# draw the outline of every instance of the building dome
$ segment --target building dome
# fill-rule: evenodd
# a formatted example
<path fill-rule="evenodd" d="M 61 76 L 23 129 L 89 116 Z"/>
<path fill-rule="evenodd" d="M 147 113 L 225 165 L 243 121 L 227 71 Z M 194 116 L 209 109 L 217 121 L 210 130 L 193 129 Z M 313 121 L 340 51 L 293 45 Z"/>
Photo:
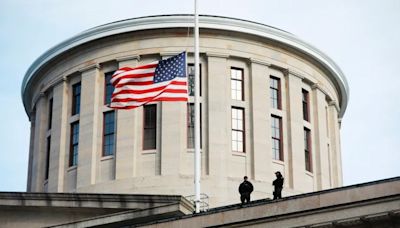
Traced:
<path fill-rule="evenodd" d="M 192 37 L 193 15 L 164 15 L 129 19 L 99 26 L 83 32 L 50 49 L 37 59 L 27 71 L 22 84 L 22 99 L 31 124 L 31 133 L 27 191 L 151 194 L 177 194 L 185 196 L 194 194 L 193 178 L 194 166 L 193 133 L 193 42 Z M 290 195 L 342 186 L 340 138 L 340 122 L 347 105 L 349 91 L 345 77 L 337 65 L 324 53 L 287 32 L 263 24 L 231 18 L 200 15 L 201 122 L 202 192 L 208 195 L 211 207 L 239 202 L 237 189 L 244 176 L 248 176 L 255 188 L 252 199 L 272 197 L 272 184 L 277 170 L 285 177 L 283 195 Z M 113 89 L 109 80 L 114 71 L 123 66 L 137 66 L 172 56 L 183 51 L 188 52 L 189 102 L 161 102 L 130 110 L 114 110 L 107 107 Z"/>

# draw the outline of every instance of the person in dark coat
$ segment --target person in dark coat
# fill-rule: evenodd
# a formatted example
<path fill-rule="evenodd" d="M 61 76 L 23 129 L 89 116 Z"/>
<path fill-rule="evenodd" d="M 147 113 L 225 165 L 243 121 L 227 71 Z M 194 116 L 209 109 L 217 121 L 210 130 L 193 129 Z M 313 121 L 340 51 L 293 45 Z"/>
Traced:
<path fill-rule="evenodd" d="M 244 202 L 249 203 L 250 201 L 250 194 L 251 194 L 253 190 L 253 186 L 248 180 L 247 182 L 248 177 L 246 176 L 244 176 L 244 181 L 240 184 L 239 189 L 238 189 L 241 196 L 240 199 L 242 204 L 246 203 Z"/>
<path fill-rule="evenodd" d="M 281 193 L 283 188 L 284 179 L 280 172 L 278 170 L 276 173 L 275 171 L 276 178 L 273 182 L 272 184 L 274 185 L 273 199 L 281 199 L 282 197 Z"/>

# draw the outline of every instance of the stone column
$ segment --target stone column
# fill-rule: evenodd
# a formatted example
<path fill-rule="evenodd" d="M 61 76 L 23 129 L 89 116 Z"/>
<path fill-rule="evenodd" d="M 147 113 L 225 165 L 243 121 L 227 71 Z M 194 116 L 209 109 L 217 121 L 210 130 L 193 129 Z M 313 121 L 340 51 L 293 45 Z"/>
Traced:
<path fill-rule="evenodd" d="M 187 106 L 187 102 L 162 102 L 157 108 L 161 108 L 161 119 L 160 123 L 161 137 L 160 144 L 156 145 L 161 145 L 160 148 L 157 148 L 160 154 L 160 175 L 179 175 L 180 171 L 182 153 L 186 151 L 186 131 L 187 111 L 186 113 Z M 163 60 L 177 54 L 173 52 L 165 52 L 161 54 Z"/>
<path fill-rule="evenodd" d="M 68 118 L 68 84 L 65 79 L 61 81 L 61 82 L 54 86 L 53 93 L 53 122 L 51 132 L 51 154 L 49 178 L 48 187 L 48 192 L 63 192 L 64 188 L 64 181 L 65 167 L 67 167 L 68 158 L 69 154 L 69 143 L 67 142 Z"/>
<path fill-rule="evenodd" d="M 342 186 L 342 171 L 341 154 L 340 141 L 339 122 L 338 117 L 339 109 L 337 103 L 333 101 L 329 103 L 328 113 L 330 120 L 329 122 L 330 124 L 329 128 L 330 132 L 331 145 L 332 165 L 333 183 L 333 187 L 338 187 Z"/>
<path fill-rule="evenodd" d="M 251 124 L 252 135 L 250 142 L 253 152 L 252 167 L 252 174 L 255 180 L 260 181 L 265 181 L 273 179 L 271 170 L 272 158 L 271 153 L 267 152 L 271 150 L 270 116 L 269 97 L 269 82 L 268 67 L 267 63 L 251 60 L 250 75 L 249 79 L 251 83 L 250 90 L 250 106 Z"/>
<path fill-rule="evenodd" d="M 186 141 L 186 114 L 187 102 L 164 102 L 159 106 L 161 109 L 161 146 L 160 150 L 161 156 L 161 175 L 178 175 L 180 171 L 180 167 L 181 155 L 185 150 L 187 142 Z"/>
<path fill-rule="evenodd" d="M 34 148 L 35 130 L 36 111 L 35 109 L 34 111 L 30 112 L 29 118 L 31 123 L 30 132 L 30 138 L 29 153 L 28 162 L 27 181 L 27 186 L 26 191 L 29 192 L 33 191 L 32 188 L 32 178 L 33 170 L 32 172 L 33 158 Z"/>
<path fill-rule="evenodd" d="M 288 72 L 287 81 L 287 115 L 288 127 L 287 131 L 288 137 L 288 160 L 290 177 L 289 181 L 290 186 L 297 190 L 304 191 L 307 189 L 304 185 L 305 168 L 304 153 L 304 131 L 302 111 L 302 78 L 292 74 Z"/>
<path fill-rule="evenodd" d="M 141 139 L 136 130 L 134 129 L 138 127 L 137 123 L 138 119 L 137 112 L 143 109 L 135 109 L 131 110 L 118 110 L 116 113 L 117 118 L 116 125 L 117 123 L 116 132 L 116 152 L 115 156 L 116 170 L 116 179 L 121 179 L 128 178 L 136 176 L 137 165 L 137 157 L 139 152 L 138 141 Z M 124 67 L 134 67 L 138 65 L 139 56 L 134 56 L 125 58 L 116 60 L 119 62 L 119 68 Z"/>
<path fill-rule="evenodd" d="M 79 146 L 77 172 L 77 189 L 91 185 L 96 183 L 96 174 L 97 162 L 101 154 L 101 149 L 99 146 L 97 136 L 98 132 L 102 130 L 101 128 L 102 112 L 101 114 L 100 104 L 102 100 L 100 90 L 103 89 L 103 85 L 101 85 L 100 74 L 98 65 L 92 65 L 82 70 L 81 83 L 81 109 L 79 119 Z"/>
<path fill-rule="evenodd" d="M 313 112 L 313 117 L 314 132 L 313 132 L 315 148 L 313 150 L 316 160 L 315 162 L 316 166 L 315 174 L 316 176 L 317 190 L 320 190 L 330 188 L 330 180 L 329 171 L 330 173 L 329 157 L 327 149 L 327 138 L 326 131 L 327 133 L 326 124 L 326 116 L 325 112 L 326 96 L 316 83 L 312 86 L 313 99 L 312 103 L 314 114 Z"/>
<path fill-rule="evenodd" d="M 229 70 L 227 66 L 227 56 L 207 53 L 208 61 L 208 93 L 207 97 L 208 99 L 207 104 L 209 112 L 213 111 L 213 115 L 208 116 L 207 128 L 208 130 L 207 134 L 209 149 L 208 147 L 209 157 L 209 176 L 226 177 L 227 175 L 227 163 L 231 154 L 231 115 L 230 98 L 231 100 L 230 91 L 230 83 Z"/>
<path fill-rule="evenodd" d="M 41 93 L 38 98 L 36 104 L 36 108 L 35 123 L 36 123 L 34 136 L 33 155 L 32 166 L 31 173 L 32 171 L 31 191 L 36 192 L 40 192 L 44 190 L 43 186 L 44 182 L 45 175 L 46 153 L 46 144 L 47 122 L 47 110 L 46 103 L 47 105 L 46 99 L 43 93 Z"/>

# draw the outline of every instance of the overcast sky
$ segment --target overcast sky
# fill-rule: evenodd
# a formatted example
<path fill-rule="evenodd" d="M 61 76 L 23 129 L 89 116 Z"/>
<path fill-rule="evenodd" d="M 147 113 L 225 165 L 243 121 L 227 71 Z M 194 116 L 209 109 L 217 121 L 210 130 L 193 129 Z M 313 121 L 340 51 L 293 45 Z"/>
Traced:
<path fill-rule="evenodd" d="M 273 26 L 290 32 L 323 51 L 337 63 L 347 77 L 350 89 L 350 100 L 342 122 L 341 135 L 344 185 L 354 184 L 392 177 L 400 175 L 400 56 L 400 0 L 333 0 L 329 1 L 313 0 L 199 0 L 199 13 L 245 19 Z M 21 83 L 26 71 L 33 61 L 51 47 L 84 30 L 100 25 L 118 20 L 151 15 L 193 13 L 193 2 L 189 0 L 148 1 L 128 0 L 34 0 L 0 0 L 0 101 L 2 106 L 0 112 L 0 191 L 25 191 L 28 160 L 30 125 L 22 104 L 20 92 Z"/>

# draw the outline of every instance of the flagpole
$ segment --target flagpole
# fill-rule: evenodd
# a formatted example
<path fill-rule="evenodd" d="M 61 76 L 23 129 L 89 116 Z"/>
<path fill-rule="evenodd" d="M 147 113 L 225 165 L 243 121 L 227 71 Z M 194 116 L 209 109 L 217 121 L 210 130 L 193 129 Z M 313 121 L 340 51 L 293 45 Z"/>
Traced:
<path fill-rule="evenodd" d="M 195 154 L 194 158 L 195 166 L 195 171 L 194 169 L 195 176 L 194 180 L 195 184 L 195 212 L 198 213 L 200 212 L 200 195 L 201 189 L 200 185 L 201 171 L 201 167 L 200 144 L 200 105 L 199 100 L 200 96 L 200 92 L 199 65 L 199 38 L 198 15 L 198 0 L 195 0 L 195 4 L 194 27 L 194 33 L 195 43 L 194 47 L 195 71 L 195 95 L 194 99 L 195 117 L 195 124 L 194 128 L 195 132 Z"/>

